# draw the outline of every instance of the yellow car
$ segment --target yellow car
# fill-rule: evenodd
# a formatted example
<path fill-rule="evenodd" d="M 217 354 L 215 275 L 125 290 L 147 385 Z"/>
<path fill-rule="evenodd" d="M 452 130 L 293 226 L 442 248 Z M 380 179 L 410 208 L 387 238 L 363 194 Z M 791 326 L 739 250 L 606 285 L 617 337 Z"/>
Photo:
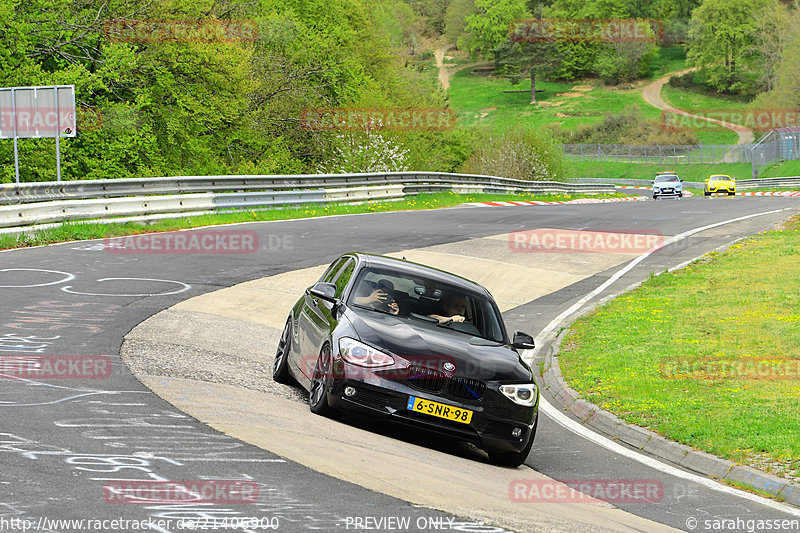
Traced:
<path fill-rule="evenodd" d="M 707 179 L 705 180 L 704 191 L 704 196 L 709 196 L 713 193 L 726 193 L 729 195 L 735 195 L 736 187 L 735 179 L 728 175 L 712 175 Z"/>

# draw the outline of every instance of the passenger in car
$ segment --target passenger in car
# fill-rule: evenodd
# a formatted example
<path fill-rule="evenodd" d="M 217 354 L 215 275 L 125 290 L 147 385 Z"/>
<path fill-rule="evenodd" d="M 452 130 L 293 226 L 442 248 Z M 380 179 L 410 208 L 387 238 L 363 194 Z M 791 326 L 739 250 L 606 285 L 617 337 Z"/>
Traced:
<path fill-rule="evenodd" d="M 374 308 L 394 315 L 398 315 L 400 310 L 398 305 L 395 300 L 394 296 L 395 292 L 393 283 L 386 279 L 381 279 L 376 284 L 371 282 L 362 282 L 359 288 L 359 295 L 353 298 L 353 302 L 362 305 L 368 305 Z"/>
<path fill-rule="evenodd" d="M 435 318 L 441 323 L 450 321 L 455 322 L 465 322 L 466 306 L 466 298 L 462 295 L 454 293 L 447 293 L 442 299 L 442 314 L 429 314 L 428 317 Z"/>

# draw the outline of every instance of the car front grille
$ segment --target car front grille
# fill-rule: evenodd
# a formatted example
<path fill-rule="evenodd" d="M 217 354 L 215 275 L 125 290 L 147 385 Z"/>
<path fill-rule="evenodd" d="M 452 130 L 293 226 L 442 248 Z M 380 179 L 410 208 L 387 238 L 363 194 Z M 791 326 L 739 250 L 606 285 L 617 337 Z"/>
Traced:
<path fill-rule="evenodd" d="M 450 379 L 448 390 L 449 394 L 457 398 L 476 401 L 481 399 L 486 389 L 486 385 L 484 382 L 472 379 L 455 377 Z"/>
<path fill-rule="evenodd" d="M 447 389 L 447 393 L 452 397 L 465 400 L 476 401 L 480 400 L 483 396 L 486 389 L 486 384 L 481 381 L 468 378 L 457 377 L 449 378 L 444 374 L 434 369 L 418 366 L 413 366 L 409 368 L 407 381 L 410 387 L 432 392 L 441 392 Z"/>
<path fill-rule="evenodd" d="M 448 377 L 436 370 L 420 366 L 411 366 L 408 371 L 408 376 L 407 380 L 409 385 L 417 389 L 434 392 L 442 392 Z"/>

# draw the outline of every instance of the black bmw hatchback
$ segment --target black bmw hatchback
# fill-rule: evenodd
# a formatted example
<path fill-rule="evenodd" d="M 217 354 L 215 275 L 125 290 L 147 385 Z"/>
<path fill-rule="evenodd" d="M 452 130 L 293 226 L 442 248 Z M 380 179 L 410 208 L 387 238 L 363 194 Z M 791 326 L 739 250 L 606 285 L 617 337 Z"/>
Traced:
<path fill-rule="evenodd" d="M 356 411 L 468 441 L 486 450 L 494 463 L 516 467 L 527 459 L 537 428 L 539 393 L 529 366 L 523 362 L 517 350 L 534 347 L 531 336 L 517 331 L 510 341 L 498 309 L 490 293 L 480 285 L 447 272 L 403 260 L 362 253 L 343 254 L 329 266 L 318 283 L 307 289 L 290 313 L 276 352 L 273 379 L 284 384 L 295 380 L 308 391 L 311 412 L 332 417 L 344 411 Z"/>

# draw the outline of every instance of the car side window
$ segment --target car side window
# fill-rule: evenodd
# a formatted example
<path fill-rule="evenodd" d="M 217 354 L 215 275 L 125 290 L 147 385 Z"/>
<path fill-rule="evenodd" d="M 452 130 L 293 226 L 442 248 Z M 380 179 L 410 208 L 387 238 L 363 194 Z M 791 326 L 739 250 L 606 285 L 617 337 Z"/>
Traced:
<path fill-rule="evenodd" d="M 351 258 L 345 257 L 341 257 L 332 263 L 325 272 L 319 281 L 328 283 L 332 283 L 334 278 L 341 268 L 344 263 Z"/>
<path fill-rule="evenodd" d="M 355 267 L 355 261 L 349 258 L 349 262 L 342 268 L 340 270 L 337 276 L 333 282 L 336 286 L 335 298 L 341 298 L 343 292 L 351 278 Z"/>

